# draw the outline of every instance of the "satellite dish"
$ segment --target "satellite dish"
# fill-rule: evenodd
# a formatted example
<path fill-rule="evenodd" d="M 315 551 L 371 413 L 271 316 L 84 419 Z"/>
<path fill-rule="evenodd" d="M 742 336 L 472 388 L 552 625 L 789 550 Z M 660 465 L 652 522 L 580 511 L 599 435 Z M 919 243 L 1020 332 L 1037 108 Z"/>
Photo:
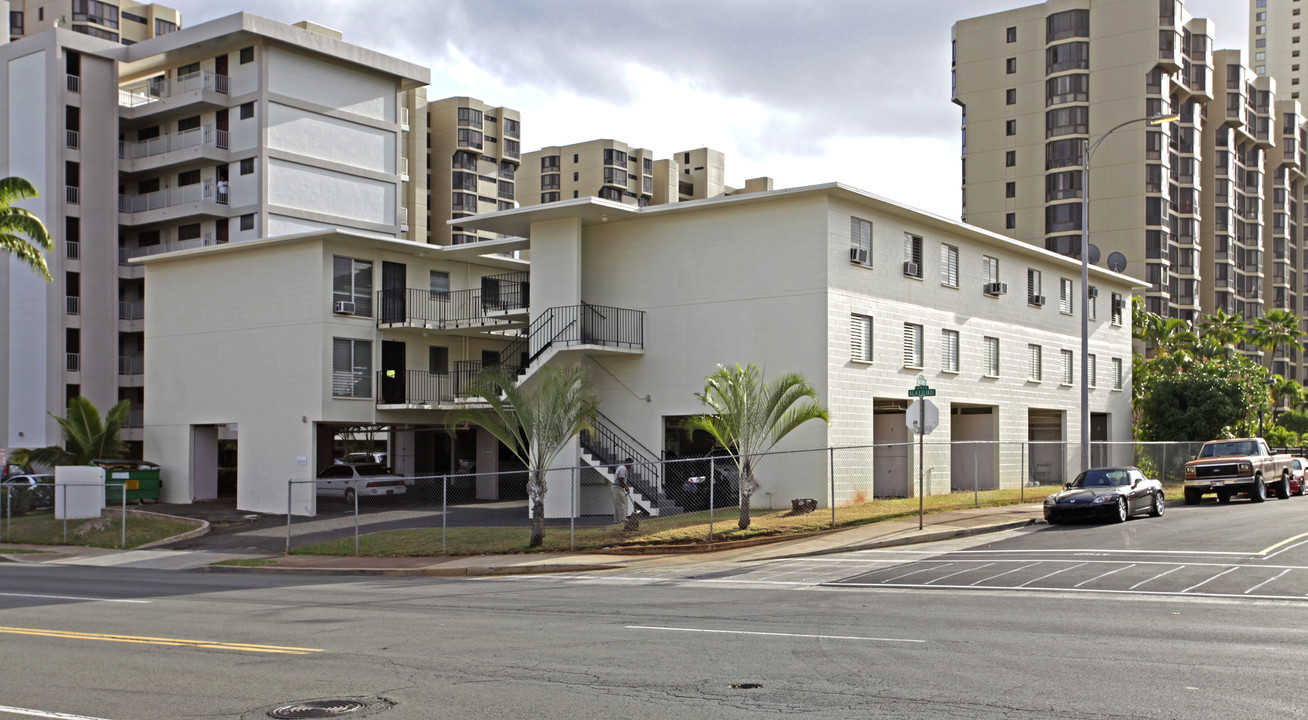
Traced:
<path fill-rule="evenodd" d="M 1099 262 L 1101 255 L 1099 248 L 1093 244 L 1088 245 L 1088 263 L 1096 266 Z"/>
<path fill-rule="evenodd" d="M 1114 251 L 1107 257 L 1107 265 L 1109 269 L 1115 272 L 1122 272 L 1125 268 L 1127 264 L 1127 259 L 1122 253 Z"/>

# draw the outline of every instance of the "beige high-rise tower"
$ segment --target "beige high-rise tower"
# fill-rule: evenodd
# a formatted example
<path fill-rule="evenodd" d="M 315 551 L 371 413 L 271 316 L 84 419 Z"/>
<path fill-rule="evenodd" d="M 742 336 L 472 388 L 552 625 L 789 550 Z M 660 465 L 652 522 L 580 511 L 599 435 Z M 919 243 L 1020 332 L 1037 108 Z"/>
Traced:
<path fill-rule="evenodd" d="M 518 171 L 521 160 L 520 141 L 521 135 L 520 114 L 514 109 L 493 106 L 471 97 L 451 97 L 428 103 L 427 109 L 429 188 L 430 242 L 439 245 L 463 244 L 496 237 L 491 234 L 448 224 L 448 220 L 515 207 L 517 195 Z"/>
<path fill-rule="evenodd" d="M 1249 10 L 1249 51 L 1254 72 L 1275 78 L 1281 95 L 1289 99 L 1300 99 L 1304 77 L 1302 51 L 1308 41 L 1308 32 L 1302 31 L 1303 17 L 1301 0 L 1248 0 Z"/>
<path fill-rule="evenodd" d="M 56 27 L 127 45 L 174 32 L 181 27 L 180 11 L 158 4 L 113 0 L 10 0 L 0 3 L 0 9 L 7 5 L 9 12 L 9 37 L 11 41 Z"/>

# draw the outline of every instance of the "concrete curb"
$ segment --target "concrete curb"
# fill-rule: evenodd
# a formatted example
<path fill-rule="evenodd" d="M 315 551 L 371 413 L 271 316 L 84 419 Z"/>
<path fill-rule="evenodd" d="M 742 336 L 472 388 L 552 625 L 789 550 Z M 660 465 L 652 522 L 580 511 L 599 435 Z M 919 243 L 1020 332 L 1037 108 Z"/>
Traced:
<path fill-rule="evenodd" d="M 925 543 L 971 536 L 1027 527 L 1036 523 L 1036 517 L 1022 520 L 1018 520 L 971 528 L 932 531 L 909 537 L 890 538 L 806 552 L 776 556 L 769 558 L 743 560 L 739 562 L 753 562 L 781 558 L 795 558 L 825 555 L 864 550 Z"/>
<path fill-rule="evenodd" d="M 129 509 L 128 513 L 140 515 L 144 515 L 196 524 L 196 529 L 185 533 L 155 541 L 131 548 L 133 550 L 140 550 L 161 547 L 173 543 L 200 537 L 210 532 L 210 523 L 202 519 L 170 515 L 135 509 Z"/>
<path fill-rule="evenodd" d="M 831 532 L 831 530 L 822 530 L 800 534 L 762 536 L 754 538 L 698 544 L 640 545 L 612 547 L 588 552 L 595 554 L 618 555 L 688 555 L 747 548 L 762 545 L 801 540 L 822 535 Z"/>
<path fill-rule="evenodd" d="M 308 575 L 323 576 L 424 577 L 476 577 L 566 573 L 571 573 L 624 568 L 623 564 L 556 564 L 509 566 L 489 566 L 402 568 L 344 568 L 253 566 L 209 565 L 204 569 L 208 572 L 231 573 Z"/>

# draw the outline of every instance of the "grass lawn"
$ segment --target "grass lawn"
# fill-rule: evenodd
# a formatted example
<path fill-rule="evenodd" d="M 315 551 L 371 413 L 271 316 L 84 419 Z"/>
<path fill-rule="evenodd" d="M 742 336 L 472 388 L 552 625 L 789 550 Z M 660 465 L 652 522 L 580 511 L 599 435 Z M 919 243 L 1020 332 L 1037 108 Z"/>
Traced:
<path fill-rule="evenodd" d="M 121 547 L 122 535 L 122 520 L 120 514 L 105 512 L 100 519 L 71 519 L 67 521 L 67 543 L 64 534 L 65 522 L 54 517 L 53 511 L 35 511 L 5 521 L 0 536 L 4 543 L 47 545 L 72 545 L 111 548 Z M 131 548 L 170 537 L 195 529 L 195 524 L 161 518 L 135 515 L 129 510 L 126 531 L 127 548 Z M 0 544 L 0 551 L 8 552 Z"/>
<path fill-rule="evenodd" d="M 568 528 L 547 527 L 543 547 L 529 550 L 530 528 L 447 528 L 443 554 L 440 527 L 387 531 L 359 536 L 359 555 L 377 557 L 399 557 L 523 553 L 528 552 L 566 552 L 573 549 Z M 694 544 L 709 542 L 709 513 L 705 511 L 667 517 L 642 519 L 639 532 L 626 533 L 617 525 L 575 529 L 575 550 L 582 551 L 610 547 Z M 832 529 L 832 514 L 828 507 L 807 515 L 791 516 L 789 509 L 752 510 L 750 527 L 744 531 L 737 528 L 739 513 L 734 507 L 714 511 L 713 541 L 723 541 L 806 533 Z M 844 528 L 917 514 L 918 498 L 878 500 L 835 508 L 835 528 Z M 1031 488 L 982 491 L 975 498 L 981 507 L 1037 502 L 1060 488 L 1047 486 Z M 354 555 L 354 537 L 349 537 L 292 548 L 292 555 Z M 926 496 L 924 504 L 927 513 L 975 507 L 973 492 Z M 1179 492 L 1168 491 L 1169 497 L 1179 497 Z"/>

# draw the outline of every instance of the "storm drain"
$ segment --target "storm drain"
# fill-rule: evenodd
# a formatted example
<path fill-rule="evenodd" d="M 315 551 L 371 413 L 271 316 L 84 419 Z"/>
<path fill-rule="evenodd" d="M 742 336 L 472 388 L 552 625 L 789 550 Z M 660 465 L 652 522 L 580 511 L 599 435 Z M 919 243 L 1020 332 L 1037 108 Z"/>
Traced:
<path fill-rule="evenodd" d="M 364 703 L 356 700 L 346 699 L 332 699 L 301 702 L 278 707 L 268 711 L 267 715 L 272 718 L 288 719 L 336 718 L 358 713 L 369 707 Z"/>

